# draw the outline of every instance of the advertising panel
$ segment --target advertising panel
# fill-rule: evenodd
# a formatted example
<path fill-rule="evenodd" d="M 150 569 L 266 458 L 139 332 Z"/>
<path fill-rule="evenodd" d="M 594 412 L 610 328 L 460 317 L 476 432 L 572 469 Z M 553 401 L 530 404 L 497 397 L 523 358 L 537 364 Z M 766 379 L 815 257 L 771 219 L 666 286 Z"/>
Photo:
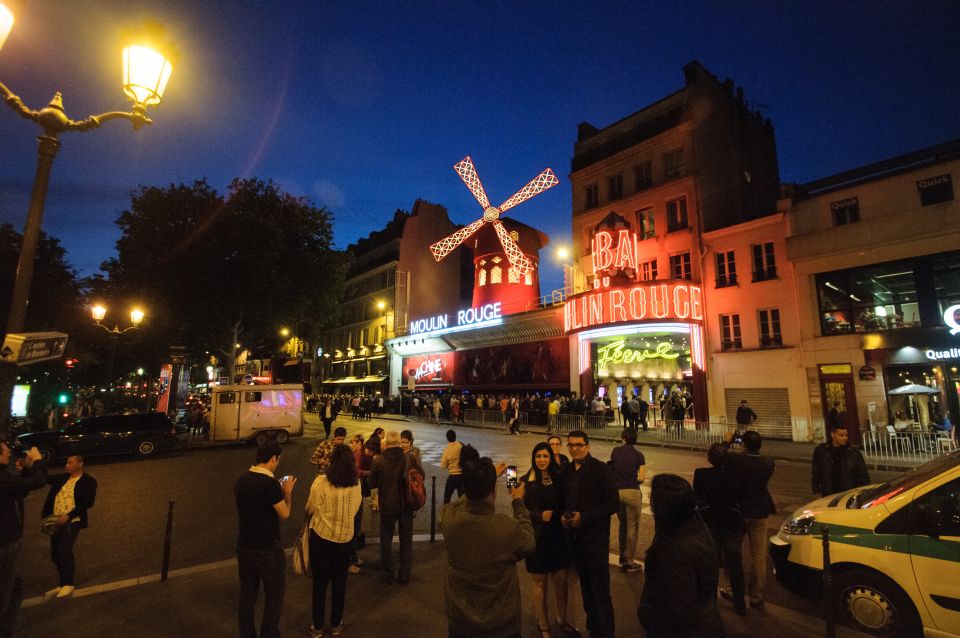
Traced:
<path fill-rule="evenodd" d="M 453 353 L 434 354 L 420 355 L 404 358 L 402 364 L 403 375 L 407 380 L 408 388 L 411 378 L 415 387 L 432 386 L 450 386 L 453 382 L 455 365 Z"/>
<path fill-rule="evenodd" d="M 569 348 L 567 339 L 561 338 L 545 341 L 465 350 L 454 353 L 455 369 L 454 383 L 459 388 L 472 388 L 553 389 L 570 388 L 569 369 Z"/>

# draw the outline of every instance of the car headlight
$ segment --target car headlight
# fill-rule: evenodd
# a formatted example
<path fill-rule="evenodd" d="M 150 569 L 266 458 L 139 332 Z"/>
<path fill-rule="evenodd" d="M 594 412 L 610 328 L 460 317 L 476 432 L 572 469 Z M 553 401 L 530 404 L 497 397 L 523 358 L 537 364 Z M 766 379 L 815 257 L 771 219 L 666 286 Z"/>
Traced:
<path fill-rule="evenodd" d="M 797 535 L 806 535 L 810 534 L 811 528 L 814 522 L 815 518 L 814 514 L 809 511 L 805 511 L 800 514 L 786 520 L 782 526 L 781 531 L 786 534 Z"/>

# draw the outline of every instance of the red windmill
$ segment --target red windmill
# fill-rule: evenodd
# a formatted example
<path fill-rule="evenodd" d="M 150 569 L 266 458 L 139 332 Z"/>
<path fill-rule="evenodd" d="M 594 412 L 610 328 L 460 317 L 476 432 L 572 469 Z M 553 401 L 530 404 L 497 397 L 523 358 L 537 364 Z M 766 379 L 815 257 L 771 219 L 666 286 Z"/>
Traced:
<path fill-rule="evenodd" d="M 491 206 L 482 184 L 469 156 L 453 166 L 483 209 L 482 217 L 469 225 L 430 246 L 431 252 L 437 261 L 441 260 L 481 228 L 487 222 L 491 223 L 502 245 L 508 260 L 519 276 L 523 276 L 532 269 L 532 265 L 500 221 L 500 216 L 508 210 L 559 183 L 557 178 L 551 169 L 547 168 L 515 194 L 498 206 Z"/>

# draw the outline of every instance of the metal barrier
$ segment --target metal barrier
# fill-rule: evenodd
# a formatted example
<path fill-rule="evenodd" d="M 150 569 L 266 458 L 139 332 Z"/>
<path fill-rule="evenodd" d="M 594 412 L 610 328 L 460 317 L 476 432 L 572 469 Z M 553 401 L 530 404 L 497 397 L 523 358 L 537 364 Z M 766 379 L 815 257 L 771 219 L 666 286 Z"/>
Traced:
<path fill-rule="evenodd" d="M 700 422 L 691 420 L 683 421 L 658 421 L 654 430 L 657 441 L 683 444 L 698 447 L 709 447 L 712 443 L 724 441 L 727 435 L 732 429 L 725 422 L 717 421 Z"/>
<path fill-rule="evenodd" d="M 958 449 L 957 443 L 947 432 L 921 432 L 896 430 L 892 432 L 885 430 L 879 431 L 868 431 L 862 433 L 862 450 L 865 457 L 872 461 L 893 461 L 911 463 L 922 463 L 944 454 L 949 453 Z"/>
<path fill-rule="evenodd" d="M 468 409 L 463 412 L 464 422 L 473 424 L 502 426 L 506 426 L 505 413 L 499 410 L 488 410 Z M 526 412 L 520 412 L 518 420 L 521 428 L 525 428 L 528 424 L 528 416 Z"/>

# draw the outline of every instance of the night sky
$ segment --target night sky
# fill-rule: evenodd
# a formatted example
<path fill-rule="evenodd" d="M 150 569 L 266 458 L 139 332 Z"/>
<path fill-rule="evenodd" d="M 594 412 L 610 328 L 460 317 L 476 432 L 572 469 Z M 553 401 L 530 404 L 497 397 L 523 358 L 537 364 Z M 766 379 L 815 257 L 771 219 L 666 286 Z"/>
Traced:
<path fill-rule="evenodd" d="M 156 124 L 135 133 L 126 122 L 114 121 L 91 133 L 66 133 L 54 168 L 43 228 L 65 244 L 70 262 L 85 276 L 114 254 L 115 220 L 137 187 L 206 178 L 221 192 L 233 177 L 265 177 L 334 211 L 336 244 L 341 248 L 385 224 L 397 208 L 409 210 L 417 197 L 445 205 L 456 223 L 470 223 L 481 210 L 451 167 L 469 153 L 494 205 L 501 202 L 549 165 L 562 183 L 508 213 L 547 232 L 555 245 L 570 239 L 571 191 L 568 176 L 578 122 L 604 127 L 683 87 L 682 66 L 695 58 L 720 79 L 731 78 L 775 126 L 782 182 L 804 182 L 960 136 L 960 83 L 958 79 L 960 2 L 944 0 L 832 2 L 470 2 L 182 1 L 2 0 L 16 13 L 17 24 L 0 53 L 0 80 L 35 109 L 44 106 L 58 89 L 72 118 L 128 107 L 120 89 L 122 33 L 149 18 L 161 22 L 180 53 L 162 105 L 150 113 Z M 0 112 L 0 218 L 22 230 L 36 161 L 36 126 L 4 108 Z M 542 256 L 542 293 L 561 286 L 562 276 L 551 252 Z"/>

